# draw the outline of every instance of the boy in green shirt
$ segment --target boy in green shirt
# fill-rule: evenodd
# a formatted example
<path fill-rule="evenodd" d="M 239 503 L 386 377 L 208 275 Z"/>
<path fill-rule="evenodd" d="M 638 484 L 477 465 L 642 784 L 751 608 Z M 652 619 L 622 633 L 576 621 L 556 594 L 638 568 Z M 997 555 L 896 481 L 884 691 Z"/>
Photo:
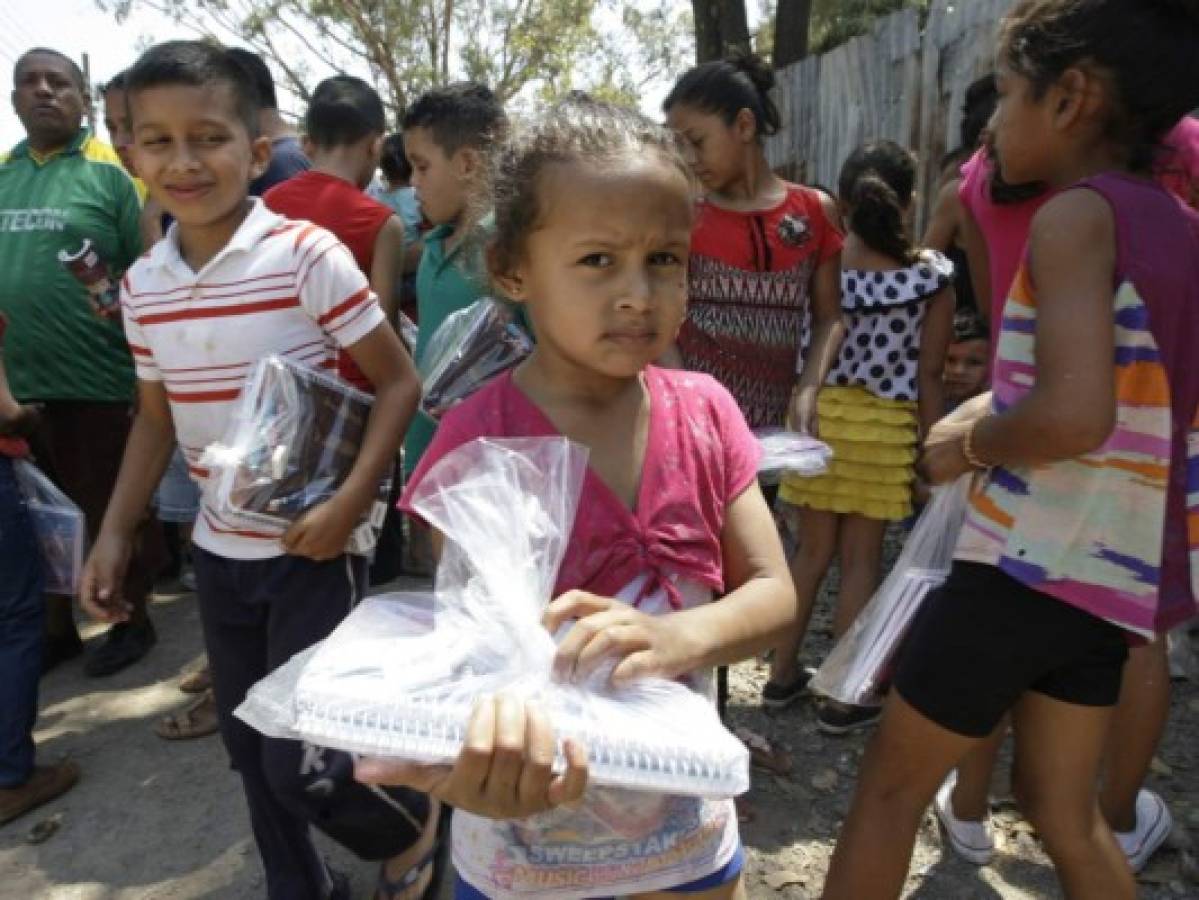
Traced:
<path fill-rule="evenodd" d="M 466 308 L 487 293 L 487 279 L 483 253 L 487 237 L 482 210 L 477 202 L 490 148 L 507 124 L 501 103 L 487 87 L 463 81 L 426 92 L 409 107 L 401 123 L 405 152 L 413 171 L 411 182 L 419 197 L 423 214 L 434 226 L 424 237 L 424 248 L 416 278 L 418 337 L 414 355 L 419 368 L 431 337 L 450 314 Z M 403 471 L 406 478 L 410 476 L 435 434 L 436 425 L 427 415 L 416 415 L 404 440 Z M 429 568 L 427 536 L 414 522 L 410 569 L 418 572 Z"/>

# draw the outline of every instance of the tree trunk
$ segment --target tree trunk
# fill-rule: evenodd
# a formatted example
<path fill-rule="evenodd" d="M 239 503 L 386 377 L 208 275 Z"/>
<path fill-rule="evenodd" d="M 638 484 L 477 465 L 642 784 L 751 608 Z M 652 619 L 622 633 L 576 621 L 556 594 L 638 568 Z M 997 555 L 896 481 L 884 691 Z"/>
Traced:
<path fill-rule="evenodd" d="M 696 38 L 696 50 L 697 62 L 701 63 L 722 58 L 734 51 L 750 52 L 750 40 L 744 0 L 692 0 Z"/>
<path fill-rule="evenodd" d="M 774 47 L 772 63 L 775 68 L 782 68 L 800 60 L 808 55 L 812 0 L 778 0 L 775 27 Z"/>

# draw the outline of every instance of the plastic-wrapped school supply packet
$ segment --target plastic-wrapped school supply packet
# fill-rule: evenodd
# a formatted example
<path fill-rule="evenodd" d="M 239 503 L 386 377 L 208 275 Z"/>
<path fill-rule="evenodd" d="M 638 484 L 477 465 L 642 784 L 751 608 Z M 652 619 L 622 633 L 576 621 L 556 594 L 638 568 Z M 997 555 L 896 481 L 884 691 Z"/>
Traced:
<path fill-rule="evenodd" d="M 411 318 L 401 311 L 397 317 L 397 331 L 402 343 L 409 354 L 414 354 L 418 337 L 418 326 L 413 322 Z"/>
<path fill-rule="evenodd" d="M 309 509 L 329 499 L 341 487 L 354 465 L 365 433 L 373 398 L 340 380 L 284 357 L 270 356 L 257 363 L 247 381 L 223 442 L 207 447 L 200 463 L 210 469 L 206 495 L 216 510 L 228 521 L 282 532 Z M 347 552 L 366 554 L 373 548 L 385 511 L 391 478 L 383 479 L 366 519 L 352 534 Z"/>
<path fill-rule="evenodd" d="M 451 314 L 433 334 L 420 362 L 419 370 L 423 386 L 422 411 L 437 420 L 453 406 L 477 391 L 498 374 L 516 365 L 532 352 L 532 339 L 516 321 L 515 311 L 511 305 L 491 297 L 484 297 L 464 309 Z"/>
<path fill-rule="evenodd" d="M 30 515 L 42 556 L 46 593 L 74 596 L 78 593 L 83 566 L 86 537 L 86 522 L 83 511 L 53 484 L 51 480 L 36 466 L 27 460 L 19 459 L 14 461 L 14 474 Z"/>
<path fill-rule="evenodd" d="M 252 688 L 236 714 L 261 732 L 353 752 L 435 763 L 452 763 L 461 748 L 464 731 L 476 701 L 498 693 L 534 700 L 546 710 L 558 738 L 575 738 L 586 744 L 592 783 L 684 795 L 728 797 L 748 790 L 748 751 L 722 726 L 710 699 L 678 682 L 649 677 L 619 690 L 609 684 L 610 666 L 584 684 L 563 684 L 550 678 L 556 640 L 540 625 L 570 533 L 586 468 L 586 450 L 561 437 L 471 441 L 441 459 L 418 485 L 411 501 L 415 510 L 446 537 L 434 594 L 390 594 L 364 600 L 324 642 L 299 655 Z M 558 768 L 565 766 L 559 743 Z"/>
<path fill-rule="evenodd" d="M 763 452 L 758 468 L 759 477 L 766 483 L 777 483 L 784 474 L 793 474 L 805 477 L 813 477 L 827 473 L 833 450 L 826 444 L 806 434 L 777 428 L 761 428 L 753 431 Z"/>
<path fill-rule="evenodd" d="M 915 615 L 926 596 L 948 578 L 959 533 L 965 515 L 973 474 L 968 473 L 952 483 L 935 487 L 932 498 L 920 516 L 891 572 L 813 677 L 810 689 L 845 704 L 868 706 L 881 704 L 883 689 L 890 679 L 893 660 Z"/>

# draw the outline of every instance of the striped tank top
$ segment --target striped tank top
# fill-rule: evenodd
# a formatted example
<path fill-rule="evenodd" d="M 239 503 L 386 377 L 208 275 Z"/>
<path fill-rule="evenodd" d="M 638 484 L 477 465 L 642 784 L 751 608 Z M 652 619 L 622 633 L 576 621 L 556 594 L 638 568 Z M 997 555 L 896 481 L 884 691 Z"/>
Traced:
<path fill-rule="evenodd" d="M 1082 457 L 1034 467 L 995 467 L 974 493 L 955 555 L 960 559 L 994 565 L 1030 587 L 1148 638 L 1158 635 L 1199 612 L 1199 363 L 1199 217 L 1161 187 L 1129 176 L 1106 173 L 1078 184 L 1103 196 L 1112 208 L 1116 224 L 1117 256 L 1114 289 L 1116 426 L 1104 445 Z M 993 409 L 999 413 L 1019 401 L 1035 382 L 1037 299 L 1025 255 L 1004 309 L 993 378 Z"/>

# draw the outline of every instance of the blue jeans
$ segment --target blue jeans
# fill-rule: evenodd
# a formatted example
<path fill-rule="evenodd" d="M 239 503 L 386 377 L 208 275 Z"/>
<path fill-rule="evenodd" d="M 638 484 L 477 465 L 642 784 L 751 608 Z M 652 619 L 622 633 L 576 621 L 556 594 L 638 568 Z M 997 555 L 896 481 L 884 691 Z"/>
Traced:
<path fill-rule="evenodd" d="M 32 732 L 37 716 L 38 683 L 41 672 L 45 610 L 41 557 L 31 520 L 15 479 L 12 459 L 0 455 L 0 787 L 17 787 L 28 781 L 33 772 L 35 749 Z"/>

